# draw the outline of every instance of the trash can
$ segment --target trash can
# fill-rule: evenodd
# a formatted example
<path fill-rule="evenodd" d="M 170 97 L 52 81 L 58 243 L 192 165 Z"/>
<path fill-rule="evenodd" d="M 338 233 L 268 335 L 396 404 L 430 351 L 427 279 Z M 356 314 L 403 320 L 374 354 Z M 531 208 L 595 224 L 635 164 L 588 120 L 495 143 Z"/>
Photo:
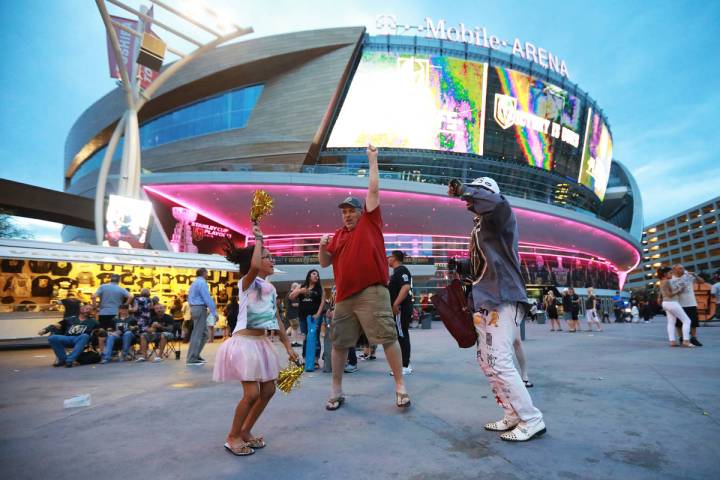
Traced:
<path fill-rule="evenodd" d="M 421 328 L 424 329 L 431 329 L 432 327 L 432 321 L 433 315 L 429 313 L 425 313 L 422 318 L 421 321 Z"/>
<path fill-rule="evenodd" d="M 545 324 L 547 320 L 547 313 L 544 311 L 538 311 L 536 315 L 536 320 L 538 324 Z"/>

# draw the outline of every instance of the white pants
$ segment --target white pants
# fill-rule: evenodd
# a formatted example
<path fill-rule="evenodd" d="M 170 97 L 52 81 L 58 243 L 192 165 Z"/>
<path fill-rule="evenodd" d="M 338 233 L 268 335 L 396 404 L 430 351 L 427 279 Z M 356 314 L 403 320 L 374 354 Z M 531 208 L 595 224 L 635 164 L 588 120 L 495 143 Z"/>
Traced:
<path fill-rule="evenodd" d="M 520 330 L 519 325 L 516 329 L 513 346 L 516 359 L 520 374 L 523 381 L 528 380 L 527 363 L 524 354 L 524 350 L 522 344 Z"/>
<path fill-rule="evenodd" d="M 682 333 L 684 341 L 689 341 L 690 337 L 691 320 L 677 301 L 663 301 L 662 306 L 666 313 L 667 319 L 667 329 L 669 340 L 673 342 L 677 341 L 675 324 L 678 319 L 682 322 Z"/>
<path fill-rule="evenodd" d="M 586 312 L 586 320 L 589 324 L 592 322 L 600 323 L 600 320 L 597 313 L 596 309 L 587 309 Z"/>
<path fill-rule="evenodd" d="M 505 416 L 509 419 L 518 419 L 532 427 L 542 420 L 542 413 L 533 405 L 532 400 L 513 362 L 514 344 L 515 339 L 519 332 L 518 326 L 523 317 L 523 312 L 518 310 L 517 305 L 503 304 L 497 310 L 491 311 L 482 310 L 474 315 L 475 328 L 478 334 L 477 357 L 481 368 L 488 379 L 493 393 L 498 404 L 504 410 Z"/>

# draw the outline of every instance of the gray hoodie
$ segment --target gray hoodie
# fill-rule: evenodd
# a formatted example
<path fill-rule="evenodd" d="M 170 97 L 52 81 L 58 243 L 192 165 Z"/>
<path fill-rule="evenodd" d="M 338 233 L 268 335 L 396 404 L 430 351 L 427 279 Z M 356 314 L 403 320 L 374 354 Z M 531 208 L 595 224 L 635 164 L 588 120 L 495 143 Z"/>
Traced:
<path fill-rule="evenodd" d="M 465 186 L 460 197 L 463 201 L 472 200 L 469 210 L 477 214 L 469 245 L 473 285 L 472 293 L 476 311 L 481 308 L 492 310 L 503 304 L 528 304 L 524 281 L 521 274 L 518 249 L 518 230 L 515 216 L 507 200 L 502 195 L 494 193 L 486 189 Z"/>

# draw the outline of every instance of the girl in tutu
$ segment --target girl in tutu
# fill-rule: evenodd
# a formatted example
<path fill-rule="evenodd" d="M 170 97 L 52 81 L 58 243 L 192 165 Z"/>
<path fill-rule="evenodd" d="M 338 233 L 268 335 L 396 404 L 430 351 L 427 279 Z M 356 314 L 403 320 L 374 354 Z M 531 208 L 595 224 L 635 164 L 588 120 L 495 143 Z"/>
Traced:
<path fill-rule="evenodd" d="M 243 389 L 243 397 L 236 407 L 233 421 L 224 446 L 230 453 L 240 456 L 250 455 L 266 445 L 262 437 L 254 437 L 251 430 L 274 394 L 280 365 L 279 355 L 266 335 L 266 330 L 277 331 L 290 359 L 294 361 L 298 358 L 277 318 L 276 299 L 277 295 L 274 286 L 265 279 L 274 272 L 274 263 L 268 250 L 263 248 L 263 237 L 260 228 L 255 224 L 253 231 L 255 238 L 255 246 L 239 249 L 231 247 L 226 250 L 228 260 L 239 265 L 240 276 L 238 302 L 239 306 L 237 323 L 230 338 L 221 345 L 216 356 L 213 379 L 222 382 L 241 382 Z"/>

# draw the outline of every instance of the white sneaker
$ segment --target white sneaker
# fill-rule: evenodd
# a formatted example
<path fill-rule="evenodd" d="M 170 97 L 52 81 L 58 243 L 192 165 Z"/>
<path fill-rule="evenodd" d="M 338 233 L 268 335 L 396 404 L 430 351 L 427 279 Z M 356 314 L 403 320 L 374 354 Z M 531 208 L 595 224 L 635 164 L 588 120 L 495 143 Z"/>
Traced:
<path fill-rule="evenodd" d="M 511 419 L 505 416 L 502 420 L 495 422 L 489 423 L 484 426 L 485 429 L 491 431 L 507 431 L 512 429 L 516 427 L 520 422 L 519 418 Z"/>
<path fill-rule="evenodd" d="M 138 357 L 135 361 L 138 362 L 145 362 L 146 360 L 147 359 L 143 356 Z"/>
<path fill-rule="evenodd" d="M 162 359 L 159 357 L 155 357 L 153 361 L 154 363 L 158 363 L 162 362 Z"/>
<path fill-rule="evenodd" d="M 544 423 L 541 419 L 537 424 L 531 427 L 527 426 L 524 422 L 517 425 L 513 430 L 504 433 L 500 436 L 502 440 L 514 442 L 522 442 L 530 440 L 533 438 L 541 436 L 546 433 L 546 428 Z"/>
<path fill-rule="evenodd" d="M 413 371 L 411 367 L 403 367 L 402 373 L 404 374 L 402 375 L 408 375 L 412 374 Z"/>

